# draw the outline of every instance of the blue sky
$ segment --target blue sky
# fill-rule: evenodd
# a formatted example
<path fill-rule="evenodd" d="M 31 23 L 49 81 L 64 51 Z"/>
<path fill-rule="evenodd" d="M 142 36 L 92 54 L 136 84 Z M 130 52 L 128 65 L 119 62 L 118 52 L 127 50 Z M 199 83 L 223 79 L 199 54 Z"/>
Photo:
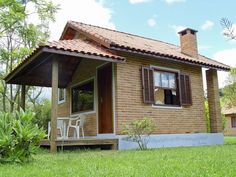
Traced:
<path fill-rule="evenodd" d="M 198 44 L 200 53 L 212 57 L 218 51 L 224 49 L 229 49 L 233 47 L 233 45 L 227 41 L 222 35 L 222 27 L 220 24 L 220 18 L 226 17 L 236 21 L 235 14 L 236 0 L 228 0 L 226 5 L 225 1 L 219 0 L 190 0 L 180 1 L 182 0 L 170 1 L 173 3 L 166 3 L 169 1 L 161 0 L 153 0 L 132 4 L 127 0 L 106 0 L 104 2 L 105 6 L 110 8 L 113 11 L 111 19 L 115 25 L 117 30 L 119 30 L 137 34 L 144 36 L 153 38 L 176 44 L 179 44 L 179 40 L 175 30 L 181 27 L 190 27 L 198 30 Z M 153 21 L 152 26 L 148 24 L 148 20 Z M 205 24 L 205 29 L 203 26 Z M 207 22 L 208 26 L 206 26 Z"/>
<path fill-rule="evenodd" d="M 226 17 L 234 23 L 235 30 L 236 32 L 236 15 L 235 10 L 236 4 L 236 0 L 227 0 L 227 2 L 222 0 L 65 0 L 52 0 L 54 3 L 59 4 L 61 9 L 56 16 L 56 22 L 50 25 L 51 34 L 51 40 L 58 40 L 61 33 L 67 21 L 72 20 L 105 27 L 117 30 L 152 38 L 179 45 L 179 39 L 177 32 L 185 27 L 189 27 L 197 30 L 198 44 L 199 52 L 202 54 L 231 66 L 236 66 L 236 41 L 229 41 L 222 35 L 223 29 L 219 22 L 221 18 Z M 220 87 L 224 86 L 227 75 L 227 73 L 219 72 L 219 83 Z"/>

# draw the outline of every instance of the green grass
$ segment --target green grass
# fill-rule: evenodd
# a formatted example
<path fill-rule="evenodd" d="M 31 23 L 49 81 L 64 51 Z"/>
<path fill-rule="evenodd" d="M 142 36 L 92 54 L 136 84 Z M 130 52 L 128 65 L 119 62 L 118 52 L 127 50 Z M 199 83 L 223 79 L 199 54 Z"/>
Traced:
<path fill-rule="evenodd" d="M 22 165 L 16 164 L 8 164 L 0 165 L 0 176 L 12 177 L 10 176 L 19 177 L 35 177 L 39 176 L 45 177 L 68 176 L 68 177 L 75 176 L 90 176 L 88 177 L 111 176 L 125 177 L 134 176 L 146 177 L 167 176 L 191 176 L 195 177 L 206 176 L 212 177 L 217 176 L 236 176 L 236 137 L 226 137 L 225 140 L 226 145 L 216 146 L 193 147 L 179 148 L 165 148 L 152 150 L 142 151 L 75 151 L 60 153 L 53 155 L 50 154 L 46 151 L 41 151 L 34 157 L 34 161 L 30 163 Z"/>
<path fill-rule="evenodd" d="M 228 136 L 224 138 L 224 143 L 228 145 L 236 145 L 236 137 L 232 136 Z"/>

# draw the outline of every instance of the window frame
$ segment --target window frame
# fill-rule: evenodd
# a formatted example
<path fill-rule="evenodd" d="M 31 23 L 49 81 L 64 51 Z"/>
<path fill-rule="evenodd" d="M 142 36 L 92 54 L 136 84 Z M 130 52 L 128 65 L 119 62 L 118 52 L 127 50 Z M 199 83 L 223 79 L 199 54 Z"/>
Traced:
<path fill-rule="evenodd" d="M 234 116 L 232 116 L 231 119 L 231 128 L 236 128 L 236 117 Z M 233 124 L 233 122 L 234 122 L 234 123 Z"/>
<path fill-rule="evenodd" d="M 95 79 L 95 77 L 91 77 L 91 78 L 84 80 L 75 84 L 71 86 L 70 91 L 71 95 L 70 96 L 70 114 L 73 115 L 81 114 L 86 113 L 86 114 L 91 113 L 95 113 L 96 111 L 96 97 L 95 93 L 96 95 L 95 91 L 96 87 L 95 82 L 96 84 Z M 73 98 L 72 91 L 75 87 L 79 87 L 80 86 L 88 83 L 91 82 L 92 80 L 94 85 L 93 88 L 93 110 L 89 110 L 83 111 L 72 112 L 73 107 L 72 100 L 73 102 L 72 96 Z"/>
<path fill-rule="evenodd" d="M 163 108 L 182 108 L 181 102 L 180 87 L 180 80 L 178 79 L 180 75 L 180 71 L 175 69 L 160 67 L 155 66 L 151 65 L 150 68 L 152 68 L 154 71 L 153 78 L 154 76 L 154 89 L 159 88 L 171 90 L 174 91 L 172 90 L 176 91 L 176 95 L 177 93 L 179 98 L 179 103 L 178 105 L 166 104 L 155 104 L 157 103 L 152 104 L 152 107 Z M 158 71 L 164 73 L 168 73 L 175 74 L 176 78 L 175 76 L 175 88 L 163 87 L 155 86 L 155 72 Z"/>
<path fill-rule="evenodd" d="M 66 89 L 64 88 L 58 88 L 58 104 L 61 104 L 66 102 Z M 63 89 L 64 99 L 60 100 L 60 90 Z"/>

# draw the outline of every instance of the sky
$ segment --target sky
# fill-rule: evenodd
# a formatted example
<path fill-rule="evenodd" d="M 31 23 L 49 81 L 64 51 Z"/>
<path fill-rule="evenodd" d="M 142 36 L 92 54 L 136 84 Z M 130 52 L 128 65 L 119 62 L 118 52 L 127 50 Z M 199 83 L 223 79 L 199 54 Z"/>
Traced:
<path fill-rule="evenodd" d="M 97 25 L 117 30 L 131 33 L 160 40 L 174 44 L 179 45 L 179 37 L 176 33 L 185 27 L 189 27 L 198 30 L 197 36 L 199 53 L 216 60 L 231 66 L 236 66 L 236 41 L 226 39 L 223 35 L 223 28 L 220 24 L 220 18 L 227 18 L 233 22 L 236 32 L 236 16 L 235 12 L 236 2 L 235 0 L 227 0 L 227 2 L 222 0 L 65 0 L 51 0 L 56 4 L 60 4 L 60 9 L 56 16 L 56 21 L 50 25 L 51 36 L 49 40 L 58 40 L 65 25 L 68 20 L 73 20 L 90 24 Z M 227 76 L 227 72 L 219 72 L 218 74 L 220 87 L 224 87 Z"/>

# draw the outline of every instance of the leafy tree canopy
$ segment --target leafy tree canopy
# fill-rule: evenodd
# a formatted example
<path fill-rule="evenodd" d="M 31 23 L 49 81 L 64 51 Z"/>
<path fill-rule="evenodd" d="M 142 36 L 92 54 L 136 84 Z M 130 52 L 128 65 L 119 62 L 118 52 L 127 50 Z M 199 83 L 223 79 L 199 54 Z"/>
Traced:
<path fill-rule="evenodd" d="M 231 70 L 227 79 L 227 87 L 226 85 L 223 89 L 223 95 L 222 100 L 224 104 L 224 106 L 229 107 L 235 107 L 236 105 L 236 68 L 231 68 Z"/>
<path fill-rule="evenodd" d="M 55 14 L 59 8 L 58 6 L 53 4 L 51 0 L 0 0 L 0 67 L 0 99 L 2 103 L 2 107 L 3 111 L 13 111 L 17 106 L 19 110 L 20 96 L 19 97 L 20 90 L 20 86 L 6 85 L 3 79 L 7 74 L 13 70 L 16 65 L 20 63 L 22 59 L 32 51 L 35 47 L 41 43 L 45 42 L 49 35 L 49 23 L 55 20 Z M 27 91 L 31 89 L 31 87 L 27 87 Z M 36 98 L 33 98 L 34 101 Z"/>

